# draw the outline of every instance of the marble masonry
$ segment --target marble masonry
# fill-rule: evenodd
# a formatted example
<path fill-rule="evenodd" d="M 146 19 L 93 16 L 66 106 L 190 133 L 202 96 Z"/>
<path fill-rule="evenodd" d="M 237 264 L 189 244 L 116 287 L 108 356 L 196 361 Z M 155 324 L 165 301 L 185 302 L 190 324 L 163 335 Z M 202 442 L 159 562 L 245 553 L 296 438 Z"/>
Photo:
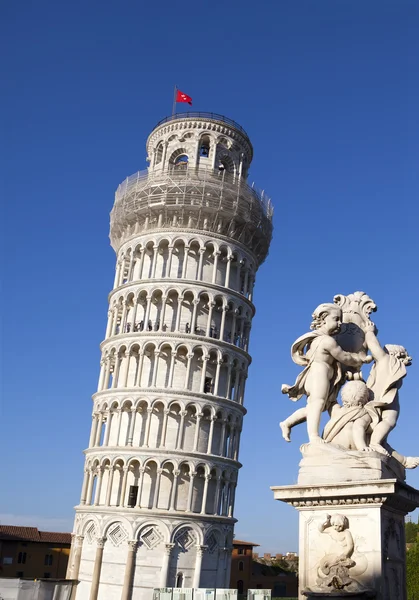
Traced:
<path fill-rule="evenodd" d="M 290 504 L 299 511 L 299 547 L 300 561 L 299 578 L 300 598 L 375 598 L 379 600 L 406 600 L 404 516 L 419 506 L 419 491 L 406 484 L 406 470 L 419 466 L 419 457 L 405 456 L 391 446 L 387 438 L 397 424 L 400 409 L 399 393 L 412 361 L 404 346 L 389 344 L 381 347 L 376 328 L 369 316 L 378 309 L 371 298 L 361 291 L 347 296 L 336 295 L 333 302 L 319 305 L 312 315 L 311 331 L 298 338 L 291 348 L 292 360 L 304 368 L 293 385 L 282 385 L 282 392 L 295 402 L 305 396 L 308 403 L 279 424 L 284 438 L 289 443 L 293 427 L 306 421 L 309 443 L 301 445 L 301 459 L 297 485 L 272 487 L 274 498 Z M 320 421 L 323 411 L 328 411 L 330 418 L 321 434 Z M 364 381 L 362 366 L 372 362 L 369 377 Z"/>

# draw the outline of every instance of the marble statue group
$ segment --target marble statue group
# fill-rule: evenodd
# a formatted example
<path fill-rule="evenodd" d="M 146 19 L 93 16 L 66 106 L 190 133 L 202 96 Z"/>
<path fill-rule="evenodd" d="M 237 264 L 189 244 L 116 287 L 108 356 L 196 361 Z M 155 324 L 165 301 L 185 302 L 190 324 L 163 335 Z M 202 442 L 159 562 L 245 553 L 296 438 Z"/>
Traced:
<path fill-rule="evenodd" d="M 296 425 L 306 421 L 310 444 L 331 444 L 342 450 L 370 453 L 374 452 L 384 457 L 392 457 L 405 468 L 416 468 L 419 464 L 419 457 L 406 457 L 394 450 L 388 442 L 388 436 L 396 426 L 400 410 L 399 392 L 412 360 L 404 346 L 388 344 L 383 347 L 378 343 L 376 326 L 370 319 L 370 314 L 376 310 L 376 306 L 369 296 L 361 291 L 347 296 L 336 295 L 333 303 L 322 304 L 316 308 L 312 316 L 311 331 L 298 338 L 291 348 L 292 361 L 304 367 L 293 385 L 282 385 L 282 392 L 295 402 L 306 395 L 307 405 L 298 409 L 280 424 L 284 440 L 290 441 L 291 430 Z M 330 418 L 321 435 L 320 430 L 321 414 L 327 410 Z M 361 367 L 373 362 L 368 379 L 364 382 Z M 341 404 L 337 403 L 340 391 Z"/>
<path fill-rule="evenodd" d="M 405 483 L 407 470 L 419 467 L 419 457 L 402 455 L 390 445 L 389 436 L 397 425 L 400 411 L 400 391 L 412 360 L 404 346 L 392 344 L 381 345 L 377 337 L 378 331 L 370 316 L 378 309 L 372 299 L 362 291 L 345 296 L 341 294 L 334 297 L 333 302 L 320 304 L 313 312 L 311 330 L 297 339 L 291 349 L 292 360 L 302 368 L 293 385 L 284 384 L 281 391 L 295 402 L 306 396 L 306 404 L 294 412 L 280 423 L 283 438 L 290 443 L 292 430 L 296 425 L 306 422 L 309 442 L 302 444 L 297 484 L 272 487 L 275 499 L 287 502 L 299 511 L 300 555 L 299 583 L 300 599 L 341 598 L 388 600 L 406 600 L 404 521 L 405 515 L 419 506 L 419 492 Z M 329 418 L 322 429 L 321 424 L 323 413 L 327 413 Z"/>

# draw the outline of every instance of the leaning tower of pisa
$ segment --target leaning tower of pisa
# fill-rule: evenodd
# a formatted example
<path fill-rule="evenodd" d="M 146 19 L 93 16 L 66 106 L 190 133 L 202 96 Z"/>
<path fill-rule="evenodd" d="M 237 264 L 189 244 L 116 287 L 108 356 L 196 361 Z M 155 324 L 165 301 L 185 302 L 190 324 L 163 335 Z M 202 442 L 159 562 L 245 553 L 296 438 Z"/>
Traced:
<path fill-rule="evenodd" d="M 174 114 L 157 124 L 147 140 L 148 169 L 128 177 L 117 189 L 111 215 L 110 238 L 117 257 L 114 285 L 110 293 L 106 334 L 101 346 L 102 356 L 98 388 L 93 397 L 92 429 L 86 455 L 81 496 L 76 516 L 67 577 L 79 580 L 76 593 L 77 600 L 151 600 L 154 587 L 229 587 L 230 557 L 235 519 L 233 514 L 239 464 L 239 444 L 245 410 L 243 402 L 250 357 L 248 351 L 251 324 L 254 313 L 253 294 L 256 271 L 267 255 L 272 233 L 272 207 L 269 199 L 246 181 L 254 149 L 245 131 L 235 122 L 220 115 L 205 113 Z"/>

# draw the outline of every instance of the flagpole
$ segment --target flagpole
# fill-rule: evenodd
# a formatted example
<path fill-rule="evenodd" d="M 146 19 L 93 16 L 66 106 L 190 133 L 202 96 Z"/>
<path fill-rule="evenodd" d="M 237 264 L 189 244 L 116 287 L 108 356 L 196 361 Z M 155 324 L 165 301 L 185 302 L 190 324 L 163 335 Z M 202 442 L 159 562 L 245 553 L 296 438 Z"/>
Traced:
<path fill-rule="evenodd" d="M 177 91 L 177 87 L 175 84 L 174 89 L 173 105 L 172 108 L 172 117 L 175 114 L 176 110 L 176 101 Z"/>

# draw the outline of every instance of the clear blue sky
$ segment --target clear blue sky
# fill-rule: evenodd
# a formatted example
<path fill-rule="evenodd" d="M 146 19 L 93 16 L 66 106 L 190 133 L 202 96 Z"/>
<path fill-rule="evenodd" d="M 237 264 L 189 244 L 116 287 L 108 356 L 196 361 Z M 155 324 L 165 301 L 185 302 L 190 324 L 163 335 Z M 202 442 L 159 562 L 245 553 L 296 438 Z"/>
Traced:
<path fill-rule="evenodd" d="M 246 397 L 248 411 L 241 446 L 242 469 L 238 486 L 236 536 L 260 543 L 262 551 L 284 551 L 297 549 L 297 512 L 273 500 L 269 486 L 296 482 L 300 445 L 305 439 L 304 426 L 294 431 L 294 443 L 286 444 L 279 435 L 278 422 L 296 407 L 280 391 L 280 384 L 292 381 L 297 371 L 288 354 L 293 341 L 308 329 L 313 308 L 338 293 L 367 292 L 379 305 L 376 321 L 382 343 L 403 343 L 415 358 L 401 393 L 402 415 L 391 440 L 403 454 L 419 454 L 418 427 L 419 350 L 417 321 L 418 283 L 419 37 L 419 8 L 416 0 L 306 0 L 202 2 L 80 1 L 24 0 L 2 5 L 3 92 L 1 97 L 4 139 L 2 166 L 5 175 L 3 190 L 3 380 L 1 521 L 70 531 L 81 488 L 83 457 L 90 429 L 91 395 L 96 389 L 99 367 L 99 343 L 104 336 L 108 293 L 113 282 L 114 254 L 108 243 L 109 214 L 117 185 L 128 175 L 145 167 L 145 140 L 155 123 L 170 113 L 174 83 L 193 97 L 193 109 L 222 113 L 238 121 L 248 132 L 256 149 L 250 177 L 272 197 L 275 207 L 275 231 L 269 257 L 258 273 L 251 350 L 253 357 Z M 419 469 L 408 473 L 408 482 L 419 488 Z"/>

